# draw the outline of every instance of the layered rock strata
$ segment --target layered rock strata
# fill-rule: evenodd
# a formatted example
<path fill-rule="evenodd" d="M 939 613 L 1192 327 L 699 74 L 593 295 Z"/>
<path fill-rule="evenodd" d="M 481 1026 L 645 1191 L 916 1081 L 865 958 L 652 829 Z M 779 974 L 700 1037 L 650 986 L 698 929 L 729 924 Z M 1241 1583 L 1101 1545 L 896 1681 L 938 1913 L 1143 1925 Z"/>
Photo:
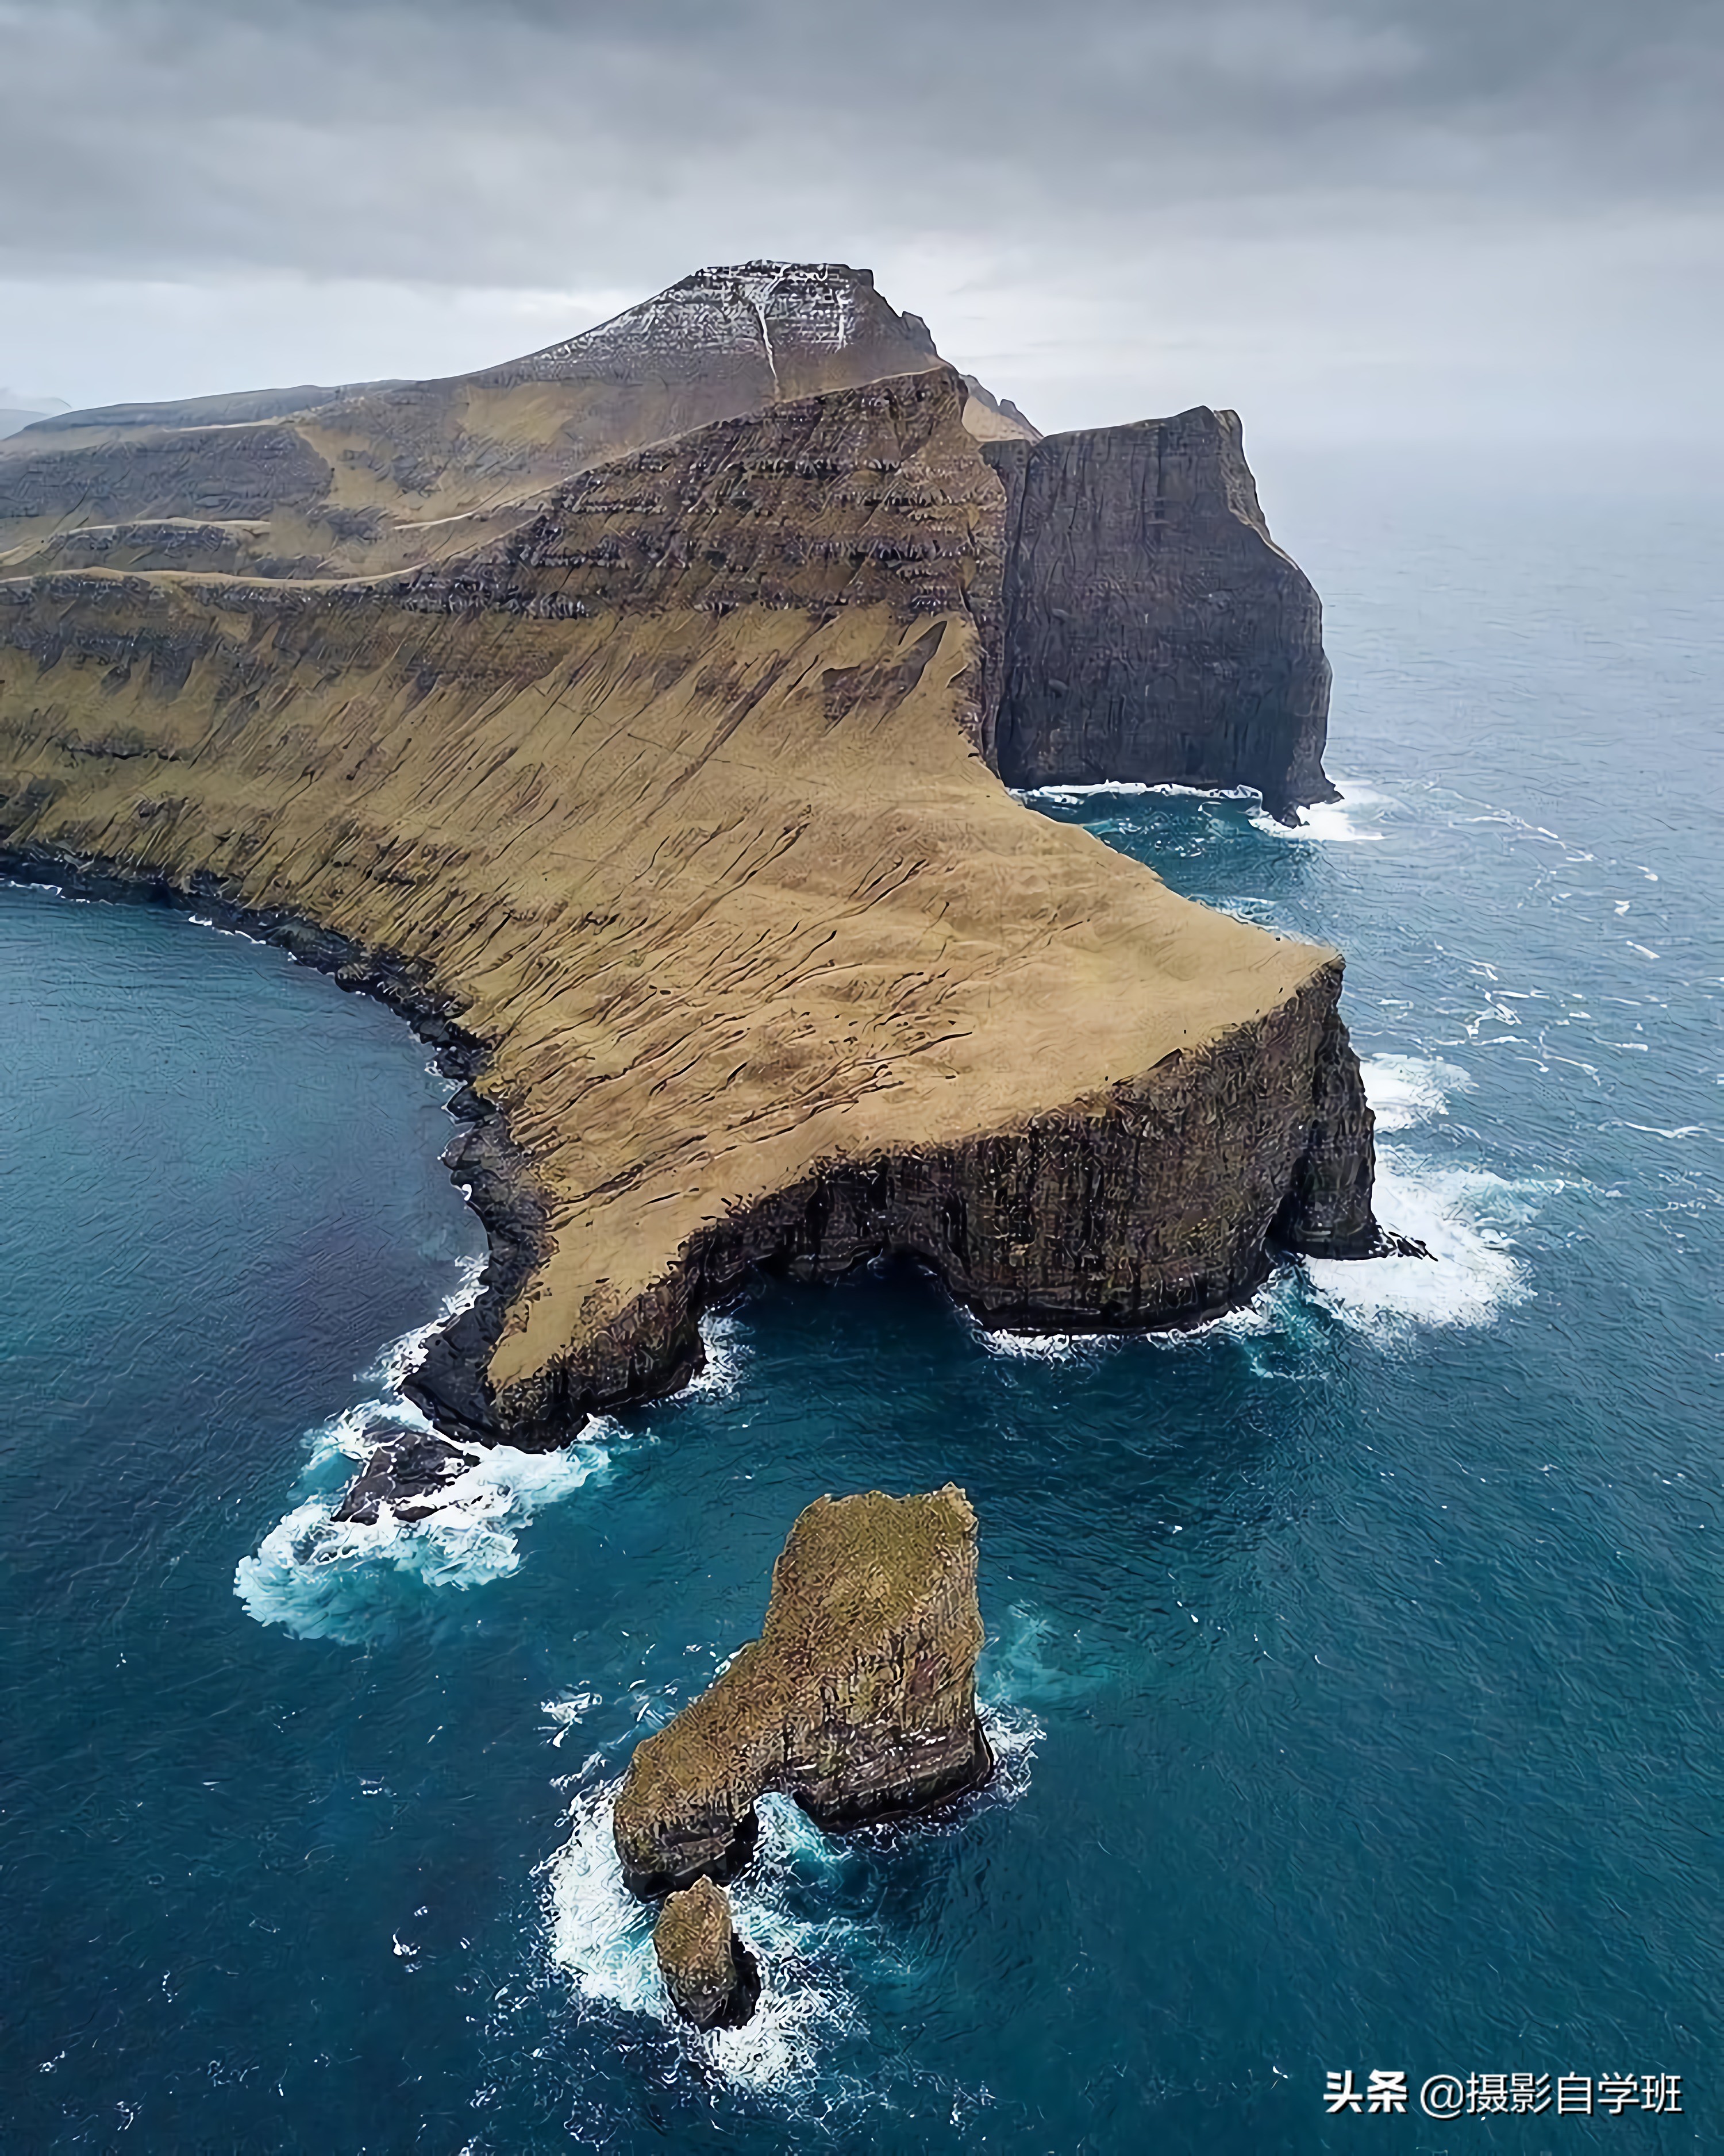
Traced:
<path fill-rule="evenodd" d="M 580 473 L 709 423 L 941 363 L 926 323 L 889 306 L 867 272 L 843 264 L 756 261 L 703 270 L 595 328 L 505 365 L 439 381 L 310 387 L 64 413 L 0 444 L 0 570 L 38 575 L 91 567 L 316 580 L 459 559 L 531 521 L 546 492 Z M 1267 536 L 1233 414 L 1198 410 L 1167 420 L 1044 439 L 1017 407 L 967 374 L 962 423 L 990 451 L 1012 501 L 1004 554 L 1008 608 L 990 647 L 988 752 L 1013 785 L 1123 778 L 1257 788 L 1277 814 L 1333 795 L 1321 767 L 1328 685 L 1315 594 Z"/>
<path fill-rule="evenodd" d="M 870 273 L 844 264 L 754 261 L 703 270 L 595 328 L 503 365 L 447 379 L 269 392 L 71 413 L 0 447 L 0 557 L 31 573 L 107 560 L 117 567 L 214 570 L 294 578 L 384 570 L 464 551 L 532 513 L 524 504 L 551 485 L 635 449 L 731 416 L 941 363 L 925 323 L 895 311 L 876 290 Z"/>
<path fill-rule="evenodd" d="M 963 1491 L 949 1484 L 936 1492 L 895 1499 L 879 1492 L 813 1502 L 798 1517 L 774 1567 L 771 1599 L 761 1637 L 741 1648 L 710 1691 L 637 1748 L 613 1810 L 613 1832 L 628 1884 L 643 1896 L 734 1876 L 755 1846 L 757 1799 L 770 1791 L 790 1795 L 820 1825 L 839 1829 L 922 1811 L 980 1785 L 992 1771 L 992 1758 L 976 1712 L 973 1668 L 984 1639 L 977 1596 L 976 1518 Z"/>
<path fill-rule="evenodd" d="M 990 440 L 983 450 L 1008 495 L 999 694 L 989 745 L 998 771 L 1014 788 L 1115 780 L 1257 789 L 1274 814 L 1337 797 L 1321 767 L 1330 684 L 1318 597 L 1301 571 L 1271 540 L 1244 458 L 1238 416 L 1200 407 L 1171 418 L 1024 441 Z"/>
<path fill-rule="evenodd" d="M 740 2027 L 749 2020 L 760 1995 L 761 1979 L 756 1958 L 736 1933 L 728 1900 L 723 1891 L 704 1875 L 688 1888 L 668 1895 L 654 1928 L 653 1943 L 662 1979 L 678 2016 L 698 2030 Z"/>
<path fill-rule="evenodd" d="M 679 1384 L 699 1362 L 698 1317 L 767 1262 L 822 1279 L 882 1250 L 921 1259 L 990 1320 L 1062 1327 L 1186 1322 L 1239 1300 L 1262 1275 L 1269 1240 L 1331 1250 L 1370 1238 L 1371 1122 L 1337 1014 L 1340 959 L 1180 901 L 1147 870 L 1014 803 L 984 765 L 988 657 L 1000 615 L 1004 497 L 962 421 L 963 385 L 939 367 L 713 425 L 577 477 L 502 542 L 402 578 L 329 585 L 93 569 L 0 583 L 0 855 L 13 871 L 172 896 L 272 938 L 408 1014 L 465 1086 L 456 1168 L 492 1232 L 490 1281 L 419 1373 L 419 1397 L 451 1434 L 560 1443 L 589 1409 Z"/>

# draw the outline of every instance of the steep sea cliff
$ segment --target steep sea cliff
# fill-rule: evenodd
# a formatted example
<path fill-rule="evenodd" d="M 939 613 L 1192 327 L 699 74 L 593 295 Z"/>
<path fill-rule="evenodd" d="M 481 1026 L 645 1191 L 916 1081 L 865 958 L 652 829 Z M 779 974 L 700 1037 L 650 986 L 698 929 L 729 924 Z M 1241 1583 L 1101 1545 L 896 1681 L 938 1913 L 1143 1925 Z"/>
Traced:
<path fill-rule="evenodd" d="M 1296 808 L 1337 798 L 1321 765 L 1331 688 L 1318 597 L 1301 570 L 1271 541 L 1244 455 L 1238 415 L 1198 408 L 1169 419 L 987 445 L 983 453 L 1007 489 L 1001 679 L 992 752 L 998 767 L 1012 786 L 1130 782 L 1256 790 L 1272 814 L 1291 819 Z"/>
<path fill-rule="evenodd" d="M 1188 896 L 1349 952 L 1348 1011 L 1378 1114 L 1382 1207 L 1439 1260 L 1281 1261 L 1252 1305 L 1195 1332 L 1075 1337 L 984 1332 L 913 1266 L 869 1268 L 827 1290 L 764 1277 L 708 1335 L 707 1368 L 685 1394 L 590 1423 L 566 1452 L 489 1450 L 445 1509 L 405 1527 L 333 1521 L 370 1424 L 422 1427 L 397 1389 L 402 1367 L 481 1246 L 435 1156 L 452 1132 L 423 1050 L 374 1002 L 177 912 L 0 890 L 0 1070 L 17 1136 L 0 1156 L 0 1326 L 13 1390 L 0 1455 L 0 1655 L 8 1672 L 6 2130 L 29 2150 L 584 2147 L 899 2156 L 1089 2147 L 1098 2156 L 1328 2156 L 1400 2127 L 1326 2114 L 1328 2071 L 1501 2073 L 1681 2076 L 1683 2113 L 1547 2117 L 1553 2148 L 1650 2156 L 1719 2145 L 1712 1712 L 1717 1565 L 1716 1294 L 1724 1240 L 1717 1081 L 1721 616 L 1718 498 L 1640 501 L 1572 461 L 1554 474 L 1421 472 L 1377 454 L 1353 478 L 1277 460 L 1275 512 L 1324 587 L 1347 740 L 1345 798 L 1290 833 L 1249 802 L 1140 792 L 1039 797 L 1040 811 L 1148 862 Z M 612 1846 L 609 1807 L 629 1759 L 759 1626 L 767 1570 L 811 1492 L 931 1488 L 953 1478 L 981 1519 L 982 1702 L 999 1775 L 956 1821 L 829 1838 L 768 1798 L 757 1860 L 730 1892 L 766 1982 L 748 2026 L 685 2035 Z M 1424 2134 L 1507 2150 L 1539 2125 L 1483 2116 Z"/>
<path fill-rule="evenodd" d="M 500 366 L 451 379 L 277 391 L 67 413 L 0 447 L 0 573 L 39 576 L 79 569 L 238 574 L 291 582 L 459 561 L 534 522 L 549 494 L 580 475 L 709 424 L 942 364 L 926 323 L 892 309 L 866 271 L 836 263 L 753 262 L 705 269 L 593 329 Z M 1170 418 L 1062 435 L 1049 444 L 1015 405 L 966 373 L 959 417 L 1003 480 L 1010 503 L 1002 544 L 1007 617 L 992 627 L 980 735 L 1013 783 L 1162 779 L 1260 791 L 1277 814 L 1333 797 L 1321 768 L 1328 685 L 1316 593 L 1268 536 L 1234 413 L 1198 408 Z"/>
<path fill-rule="evenodd" d="M 407 1010 L 470 1081 L 460 1170 L 501 1234 L 491 1293 L 457 1327 L 418 1383 L 450 1426 L 541 1445 L 564 1440 L 591 1408 L 675 1388 L 699 1362 L 698 1317 L 767 1262 L 826 1278 L 880 1252 L 920 1258 L 991 1320 L 1060 1327 L 1188 1322 L 1236 1302 L 1261 1279 L 1269 1240 L 1341 1254 L 1372 1246 L 1370 1119 L 1339 1015 L 1337 957 L 1194 907 L 1089 840 L 1025 814 L 983 763 L 1000 622 L 1005 498 L 962 420 L 968 393 L 940 365 L 705 428 L 572 479 L 502 540 L 399 578 L 332 585 L 85 572 L 0 582 L 0 846 L 33 873 L 133 882 L 225 909 Z"/>

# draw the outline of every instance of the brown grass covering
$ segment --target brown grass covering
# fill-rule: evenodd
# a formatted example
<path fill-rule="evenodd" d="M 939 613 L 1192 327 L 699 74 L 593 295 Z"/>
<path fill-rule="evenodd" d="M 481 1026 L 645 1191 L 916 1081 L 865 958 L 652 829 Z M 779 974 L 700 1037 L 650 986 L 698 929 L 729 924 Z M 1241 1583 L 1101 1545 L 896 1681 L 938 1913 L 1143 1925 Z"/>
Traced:
<path fill-rule="evenodd" d="M 653 485 L 696 506 L 663 519 L 688 567 L 633 602 L 613 567 L 651 518 L 631 496 L 607 508 L 607 473 L 542 520 L 534 544 L 438 583 L 321 587 L 93 572 L 0 586 L 0 844 L 100 859 L 184 889 L 204 873 L 236 904 L 288 907 L 416 969 L 494 1053 L 482 1089 L 502 1105 L 549 1198 L 552 1246 L 496 1350 L 490 1374 L 505 1392 L 593 1340 L 658 1288 L 694 1237 L 839 1160 L 865 1161 L 961 1144 L 1054 1110 L 1106 1116 L 1114 1086 L 1276 1012 L 1317 980 L 1333 957 L 1193 906 L 1088 835 L 1031 814 L 1003 791 L 972 747 L 999 493 L 959 423 L 957 377 L 938 370 L 690 436 Z M 1246 1068 L 1241 1084 L 1267 1099 L 1276 1074 Z"/>
<path fill-rule="evenodd" d="M 459 552 L 524 521 L 546 489 L 637 449 L 734 415 L 938 363 L 925 330 L 898 316 L 862 272 L 841 264 L 806 264 L 776 275 L 771 264 L 703 270 L 609 322 L 545 351 L 459 377 L 380 384 L 294 413 L 259 397 L 228 399 L 235 409 L 273 409 L 278 416 L 244 424 L 213 424 L 225 400 L 208 400 L 203 424 L 77 427 L 0 444 L 0 572 L 39 573 L 82 565 L 248 572 L 286 578 L 382 572 Z M 193 517 L 218 534 L 192 559 L 185 535 L 164 532 L 162 521 Z"/>
<path fill-rule="evenodd" d="M 949 1791 L 985 1753 L 975 1739 L 974 1666 L 984 1640 L 977 1597 L 976 1517 L 963 1491 L 952 1486 L 897 1499 L 879 1491 L 815 1501 L 799 1515 L 774 1567 L 771 1599 L 761 1637 L 744 1646 L 706 1692 L 638 1747 L 614 1810 L 616 1835 L 626 1864 L 638 1877 L 671 1870 L 700 1836 L 716 1835 L 721 1861 L 731 1828 L 751 1816 L 757 1796 L 772 1789 L 797 1795 L 818 1815 L 905 1810 Z"/>
<path fill-rule="evenodd" d="M 663 1903 L 654 1929 L 654 1944 L 662 1966 L 673 1965 L 680 1969 L 720 1968 L 729 1955 L 734 1930 L 727 1899 L 722 1890 L 704 1877 L 690 1888 L 669 1896 Z"/>
<path fill-rule="evenodd" d="M 665 1985 L 678 2014 L 697 2027 L 738 2026 L 747 2020 L 759 1992 L 758 1965 L 736 1938 L 729 1903 L 724 1892 L 704 1876 L 687 1889 L 670 1894 L 663 1904 L 653 1933 L 653 1944 Z"/>

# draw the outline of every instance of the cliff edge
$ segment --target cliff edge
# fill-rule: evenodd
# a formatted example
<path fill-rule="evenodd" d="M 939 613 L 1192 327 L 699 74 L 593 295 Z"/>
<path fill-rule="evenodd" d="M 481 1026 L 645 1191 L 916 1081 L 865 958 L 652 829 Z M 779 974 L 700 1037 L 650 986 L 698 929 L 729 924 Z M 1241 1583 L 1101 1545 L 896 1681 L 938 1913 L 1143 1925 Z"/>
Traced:
<path fill-rule="evenodd" d="M 464 551 L 482 540 L 463 519 L 508 529 L 531 512 L 522 506 L 552 485 L 636 449 L 725 418 L 941 363 L 925 323 L 897 313 L 875 290 L 871 273 L 842 264 L 755 261 L 706 268 L 592 329 L 499 366 L 442 379 L 267 392 L 69 413 L 0 446 L 0 562 L 18 574 L 92 566 L 321 578 L 388 570 Z"/>
<path fill-rule="evenodd" d="M 709 424 L 942 364 L 926 322 L 888 304 L 868 271 L 842 264 L 755 261 L 703 269 L 595 327 L 505 364 L 445 379 L 274 390 L 64 413 L 0 444 L 0 574 L 41 575 L 89 568 L 329 581 L 461 560 L 533 521 L 552 491 L 577 475 Z M 967 374 L 962 424 L 982 442 L 1010 501 L 1001 551 L 1006 603 L 988 629 L 983 749 L 1012 786 L 1127 779 L 1258 789 L 1277 815 L 1334 794 L 1321 768 L 1329 687 L 1316 593 L 1267 534 L 1234 414 L 1199 410 L 1137 425 L 1044 438 L 1018 408 Z"/>
<path fill-rule="evenodd" d="M 1001 776 L 1013 787 L 1125 781 L 1258 789 L 1271 813 L 1285 818 L 1299 805 L 1337 798 L 1321 767 L 1330 685 L 1319 598 L 1306 577 L 1269 536 L 1234 413 L 1199 408 L 1167 419 L 1024 440 L 989 440 L 983 451 L 1008 492 L 1001 670 L 990 749 Z"/>
<path fill-rule="evenodd" d="M 591 1408 L 674 1388 L 699 1364 L 698 1317 L 764 1262 L 827 1278 L 881 1250 L 921 1259 L 990 1322 L 1061 1328 L 1183 1323 L 1238 1301 L 1263 1276 L 1272 1235 L 1296 1248 L 1361 1248 L 1370 1240 L 1371 1121 L 1337 1010 L 1341 960 L 1192 905 L 1087 834 L 1026 813 L 983 763 L 987 660 L 1001 604 L 1006 497 L 961 418 L 967 393 L 953 370 L 938 366 L 708 426 L 578 476 L 501 542 L 405 576 L 328 584 L 91 570 L 0 583 L 0 867 L 176 895 L 256 928 L 408 1011 L 469 1075 L 457 1167 L 494 1235 L 489 1291 L 436 1345 L 417 1383 L 446 1431 L 542 1445 L 562 1441 Z"/>

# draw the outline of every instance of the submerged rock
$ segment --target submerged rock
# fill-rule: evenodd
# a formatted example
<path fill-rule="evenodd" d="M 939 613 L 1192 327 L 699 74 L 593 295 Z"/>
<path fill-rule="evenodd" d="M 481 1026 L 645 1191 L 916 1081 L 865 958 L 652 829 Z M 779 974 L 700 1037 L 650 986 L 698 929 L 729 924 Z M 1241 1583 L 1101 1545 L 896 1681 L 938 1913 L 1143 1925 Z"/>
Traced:
<path fill-rule="evenodd" d="M 677 2014 L 698 2029 L 739 2027 L 749 2020 L 761 1992 L 760 1975 L 756 1958 L 735 1933 L 727 1897 L 704 1876 L 686 1889 L 669 1895 L 654 1929 L 653 1943 L 662 1977 Z"/>
<path fill-rule="evenodd" d="M 376 1446 L 362 1471 L 345 1492 L 331 1516 L 335 1522 L 374 1525 L 386 1504 L 398 1521 L 410 1522 L 424 1518 L 436 1510 L 446 1486 L 473 1466 L 473 1455 L 428 1432 L 398 1435 Z"/>
<path fill-rule="evenodd" d="M 984 1637 L 977 1598 L 976 1517 L 963 1491 L 950 1484 L 937 1491 L 895 1499 L 880 1492 L 818 1500 L 800 1514 L 774 1567 L 772 1597 L 761 1638 L 745 1645 L 709 1691 L 636 1749 L 613 1812 L 614 1835 L 629 1886 L 644 1897 L 734 1875 L 751 1854 L 757 1831 L 756 1799 L 768 1790 L 789 1794 L 820 1825 L 839 1828 L 921 1812 L 982 1784 L 993 1764 L 975 1708 L 974 1667 Z"/>

